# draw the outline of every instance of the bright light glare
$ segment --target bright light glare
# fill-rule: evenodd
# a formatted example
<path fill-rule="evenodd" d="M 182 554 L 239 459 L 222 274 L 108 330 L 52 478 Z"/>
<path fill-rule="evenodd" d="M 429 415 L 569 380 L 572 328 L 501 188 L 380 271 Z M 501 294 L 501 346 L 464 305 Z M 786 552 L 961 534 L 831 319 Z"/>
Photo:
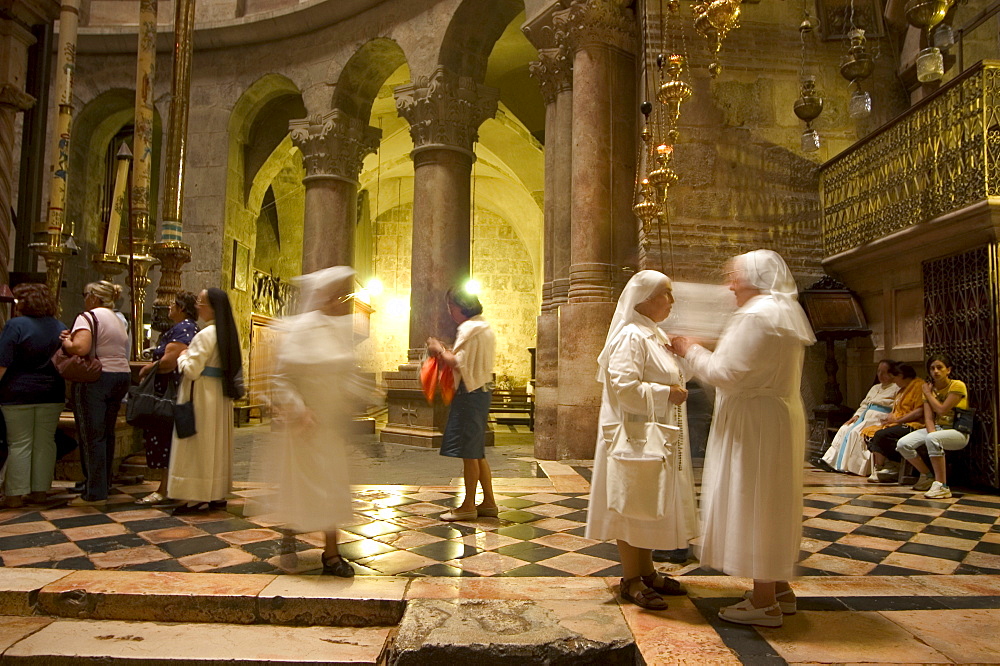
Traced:
<path fill-rule="evenodd" d="M 365 289 L 371 296 L 376 297 L 380 296 L 383 292 L 384 288 L 383 283 L 378 278 L 374 277 L 369 280 L 365 286 Z"/>
<path fill-rule="evenodd" d="M 468 294 L 475 295 L 479 295 L 481 292 L 481 284 L 477 279 L 472 278 L 467 281 L 465 285 L 465 290 Z"/>
<path fill-rule="evenodd" d="M 371 295 L 366 288 L 359 288 L 353 295 L 355 299 L 368 305 L 371 305 Z"/>
<path fill-rule="evenodd" d="M 385 308 L 387 315 L 394 317 L 405 316 L 409 311 L 409 304 L 408 300 L 400 297 L 396 297 L 389 300 Z"/>

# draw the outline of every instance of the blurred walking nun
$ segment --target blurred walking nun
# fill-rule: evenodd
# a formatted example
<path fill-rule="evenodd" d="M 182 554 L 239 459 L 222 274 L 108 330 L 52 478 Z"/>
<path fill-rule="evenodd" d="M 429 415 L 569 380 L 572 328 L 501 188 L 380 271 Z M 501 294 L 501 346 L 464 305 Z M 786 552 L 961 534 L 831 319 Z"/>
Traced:
<path fill-rule="evenodd" d="M 273 499 L 273 518 L 296 532 L 324 532 L 323 574 L 350 578 L 356 572 L 338 552 L 335 527 L 352 519 L 351 496 L 346 446 L 352 417 L 368 390 L 359 380 L 355 361 L 351 299 L 354 270 L 343 265 L 320 270 L 301 277 L 301 313 L 287 319 L 278 350 L 272 397 L 272 401 L 283 427 L 276 435 L 269 472 L 277 482 L 277 493 Z"/>
<path fill-rule="evenodd" d="M 652 558 L 652 549 L 671 550 L 688 547 L 688 541 L 697 535 L 697 519 L 687 426 L 685 381 L 677 358 L 663 346 L 668 340 L 656 324 L 667 318 L 673 305 L 672 284 L 667 275 L 649 269 L 636 273 L 622 291 L 599 361 L 598 381 L 603 385 L 601 408 L 586 532 L 586 537 L 602 541 L 616 539 L 623 570 L 621 597 L 648 610 L 664 610 L 668 605 L 661 595 L 684 594 L 683 588 L 673 579 L 655 571 Z M 629 443 L 645 440 L 648 421 L 664 424 L 676 433 L 672 452 L 658 469 L 654 467 L 657 483 L 623 484 L 623 476 L 613 472 L 620 456 L 632 453 L 619 451 L 627 437 Z"/>
<path fill-rule="evenodd" d="M 717 387 L 716 405 L 704 468 L 701 504 L 705 531 L 700 556 L 702 566 L 754 580 L 754 588 L 741 603 L 720 609 L 719 617 L 733 623 L 782 627 L 782 615 L 796 612 L 796 598 L 789 585 L 800 550 L 803 499 L 802 484 L 806 423 L 800 388 L 805 346 L 815 343 L 812 329 L 798 302 L 795 280 L 783 259 L 771 250 L 759 250 L 735 257 L 727 266 L 727 279 L 738 306 L 712 353 L 686 337 L 674 337 L 671 349 L 684 358 L 697 377 Z"/>

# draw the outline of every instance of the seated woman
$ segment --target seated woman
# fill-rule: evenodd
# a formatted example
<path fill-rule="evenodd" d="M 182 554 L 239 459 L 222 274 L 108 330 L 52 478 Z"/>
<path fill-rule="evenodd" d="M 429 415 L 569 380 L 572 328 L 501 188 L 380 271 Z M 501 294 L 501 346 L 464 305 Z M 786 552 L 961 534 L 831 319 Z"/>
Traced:
<path fill-rule="evenodd" d="M 890 373 L 893 380 L 899 388 L 894 401 L 892 412 L 882 424 L 867 427 L 860 431 L 872 456 L 872 474 L 867 480 L 871 483 L 887 483 L 897 481 L 901 457 L 896 451 L 896 446 L 900 438 L 921 427 L 923 412 L 923 380 L 917 377 L 914 369 L 906 363 L 899 363 L 895 372 Z"/>
<path fill-rule="evenodd" d="M 897 362 L 884 358 L 877 364 L 876 382 L 869 391 L 856 412 L 838 431 L 830 447 L 821 459 L 835 471 L 845 472 L 865 476 L 869 474 L 870 456 L 861 434 L 862 428 L 880 424 L 885 415 L 889 413 L 895 396 L 899 388 L 892 380 L 891 373 L 896 369 Z"/>
<path fill-rule="evenodd" d="M 968 444 L 969 436 L 953 429 L 954 409 L 968 409 L 968 390 L 963 382 L 950 378 L 952 365 L 948 357 L 942 354 L 930 356 L 927 367 L 931 380 L 923 384 L 923 419 L 925 427 L 902 437 L 897 444 L 897 451 L 920 472 L 920 477 L 912 489 L 920 491 L 926 490 L 924 497 L 932 499 L 948 498 L 952 496 L 946 477 L 945 450 L 961 450 Z M 921 446 L 926 446 L 933 469 L 933 473 L 915 450 Z"/>

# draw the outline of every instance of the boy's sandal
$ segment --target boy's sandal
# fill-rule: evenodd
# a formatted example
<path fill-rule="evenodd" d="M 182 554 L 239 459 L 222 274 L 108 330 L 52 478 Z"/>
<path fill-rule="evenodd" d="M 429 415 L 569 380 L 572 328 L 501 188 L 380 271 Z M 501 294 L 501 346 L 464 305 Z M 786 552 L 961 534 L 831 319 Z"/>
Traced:
<path fill-rule="evenodd" d="M 620 588 L 621 597 L 625 600 L 630 602 L 642 608 L 655 611 L 666 610 L 668 607 L 667 602 L 655 591 L 643 583 L 641 589 L 634 593 L 630 591 L 632 584 L 638 581 L 641 582 L 642 577 L 638 576 L 630 579 L 621 579 Z"/>

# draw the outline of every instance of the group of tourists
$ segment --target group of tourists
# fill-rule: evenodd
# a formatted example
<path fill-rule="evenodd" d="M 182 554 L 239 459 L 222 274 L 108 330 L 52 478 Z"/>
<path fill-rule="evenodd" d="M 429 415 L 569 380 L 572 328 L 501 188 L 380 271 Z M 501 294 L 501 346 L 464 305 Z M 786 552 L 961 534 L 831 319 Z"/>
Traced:
<path fill-rule="evenodd" d="M 970 429 L 956 422 L 956 416 L 968 408 L 968 389 L 965 383 L 952 377 L 952 362 L 944 353 L 929 356 L 926 365 L 928 380 L 919 379 L 911 365 L 883 358 L 878 364 L 876 381 L 853 416 L 840 427 L 826 452 L 814 463 L 823 469 L 865 476 L 872 483 L 890 483 L 898 481 L 905 470 L 899 469 L 904 460 L 919 473 L 913 488 L 929 499 L 944 499 L 952 496 L 947 480 L 945 452 L 959 450 L 969 445 Z M 921 455 L 921 448 L 926 451 L 930 466 Z"/>
<path fill-rule="evenodd" d="M 69 506 L 99 506 L 107 503 L 113 479 L 118 415 L 131 383 L 130 336 L 126 319 L 114 309 L 122 288 L 105 280 L 87 284 L 83 290 L 84 309 L 68 328 L 56 318 L 57 304 L 45 284 L 27 283 L 14 287 L 14 317 L 7 322 L 0 337 L 0 399 L 6 427 L 8 459 L 4 477 L 5 505 L 9 507 L 47 503 L 56 461 L 56 429 L 67 401 L 66 383 L 52 359 L 60 349 L 69 358 L 87 359 L 94 376 L 69 383 L 83 480 L 70 490 L 80 495 L 69 501 Z M 197 415 L 197 433 L 180 438 L 172 426 L 151 428 L 144 433 L 149 467 L 166 470 L 158 491 L 138 500 L 140 504 L 180 503 L 173 512 L 185 513 L 223 506 L 231 487 L 232 400 L 242 395 L 242 363 L 236 329 L 226 293 L 213 287 L 196 295 L 180 291 L 168 311 L 173 324 L 153 352 L 154 361 L 141 369 L 141 375 L 156 372 L 155 384 L 162 393 L 170 382 L 179 382 L 178 403 L 192 401 Z M 196 327 L 198 318 L 207 324 L 201 331 Z"/>

